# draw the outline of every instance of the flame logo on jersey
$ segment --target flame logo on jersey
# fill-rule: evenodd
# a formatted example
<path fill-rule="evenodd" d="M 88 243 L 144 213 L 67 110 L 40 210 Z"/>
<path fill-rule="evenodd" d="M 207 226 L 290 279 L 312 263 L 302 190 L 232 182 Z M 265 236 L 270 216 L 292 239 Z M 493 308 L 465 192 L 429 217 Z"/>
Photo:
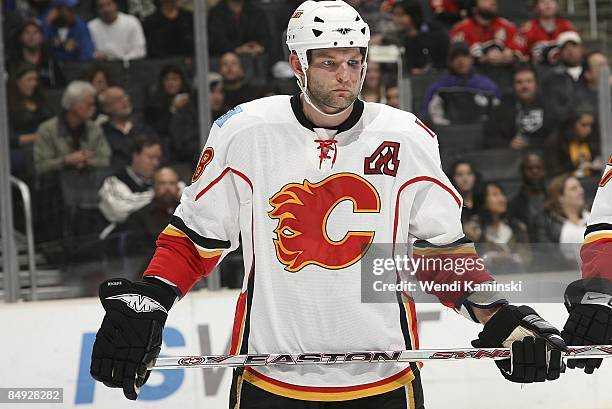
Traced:
<path fill-rule="evenodd" d="M 380 211 L 380 198 L 375 188 L 363 178 L 355 174 L 343 173 L 330 176 L 319 183 L 313 184 L 306 179 L 302 184 L 294 183 L 287 184 L 268 201 L 274 209 L 267 213 L 271 218 L 278 220 L 274 242 L 278 259 L 288 272 L 296 272 L 308 265 L 312 264 L 331 269 L 341 269 L 353 264 L 362 258 L 376 234 L 372 231 L 348 231 L 340 241 L 333 241 L 327 234 L 327 222 L 332 211 L 340 203 L 347 200 L 353 202 L 353 213 L 376 213 Z"/>

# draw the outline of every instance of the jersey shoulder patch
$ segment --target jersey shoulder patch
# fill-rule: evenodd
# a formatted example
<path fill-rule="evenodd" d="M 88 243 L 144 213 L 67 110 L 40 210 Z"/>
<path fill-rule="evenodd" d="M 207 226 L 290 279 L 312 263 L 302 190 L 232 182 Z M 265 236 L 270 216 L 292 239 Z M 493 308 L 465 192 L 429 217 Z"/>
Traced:
<path fill-rule="evenodd" d="M 220 128 L 233 116 L 243 111 L 240 105 L 239 105 L 228 111 L 223 115 L 213 122 Z"/>

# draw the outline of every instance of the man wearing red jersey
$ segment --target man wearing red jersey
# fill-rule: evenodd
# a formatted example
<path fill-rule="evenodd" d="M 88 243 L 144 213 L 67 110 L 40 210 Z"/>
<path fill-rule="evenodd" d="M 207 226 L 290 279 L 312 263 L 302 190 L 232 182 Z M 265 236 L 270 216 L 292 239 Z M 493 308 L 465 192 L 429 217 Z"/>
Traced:
<path fill-rule="evenodd" d="M 469 45 L 472 54 L 480 64 L 499 66 L 510 64 L 516 59 L 523 59 L 522 50 L 524 46 L 524 42 L 515 25 L 509 21 L 497 15 L 497 0 L 475 0 L 474 7 L 471 8 L 471 17 L 465 19 L 454 26 L 450 34 L 451 41 L 464 41 Z"/>
<path fill-rule="evenodd" d="M 558 56 L 557 41 L 557 37 L 563 32 L 576 30 L 570 21 L 559 16 L 557 0 L 536 0 L 534 7 L 535 18 L 527 22 L 521 27 L 520 32 L 524 40 L 524 46 L 523 53 L 527 56 L 535 63 L 541 63 L 554 65 Z"/>

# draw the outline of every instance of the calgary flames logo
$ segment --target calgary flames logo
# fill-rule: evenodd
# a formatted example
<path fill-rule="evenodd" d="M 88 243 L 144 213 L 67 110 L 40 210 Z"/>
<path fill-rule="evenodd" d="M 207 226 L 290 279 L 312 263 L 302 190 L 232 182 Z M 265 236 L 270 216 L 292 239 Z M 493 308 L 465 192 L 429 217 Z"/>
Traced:
<path fill-rule="evenodd" d="M 318 183 L 313 184 L 306 180 L 301 184 L 293 183 L 286 185 L 268 201 L 274 209 L 268 213 L 271 218 L 278 220 L 274 242 L 278 259 L 288 272 L 296 272 L 309 264 L 313 264 L 330 269 L 341 269 L 358 261 L 366 252 L 374 237 L 374 231 L 348 231 L 340 241 L 334 241 L 327 235 L 327 220 L 333 209 L 340 203 L 346 200 L 353 202 L 353 213 L 375 213 L 380 211 L 380 198 L 374 187 L 359 175 L 342 173 L 331 176 Z"/>

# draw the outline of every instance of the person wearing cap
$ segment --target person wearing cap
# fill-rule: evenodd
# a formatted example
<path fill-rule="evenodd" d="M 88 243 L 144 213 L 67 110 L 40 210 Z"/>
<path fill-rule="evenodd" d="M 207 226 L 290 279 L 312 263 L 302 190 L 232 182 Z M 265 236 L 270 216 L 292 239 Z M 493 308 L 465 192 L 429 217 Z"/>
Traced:
<path fill-rule="evenodd" d="M 98 17 L 88 23 L 88 28 L 91 34 L 95 47 L 95 55 L 96 59 L 110 59 L 128 60 L 146 57 L 146 42 L 142 26 L 140 22 L 136 17 L 120 12 L 118 8 L 116 0 L 97 0 Z"/>
<path fill-rule="evenodd" d="M 416 0 L 405 0 L 394 3 L 391 10 L 395 31 L 388 33 L 383 39 L 383 43 L 394 44 L 405 49 L 403 61 L 404 70 L 413 75 L 421 74 L 433 68 L 438 69 L 444 69 L 446 65 L 446 57 L 448 50 L 448 36 L 441 25 L 436 22 L 428 22 L 424 20 L 423 13 L 421 6 Z"/>
<path fill-rule="evenodd" d="M 542 89 L 545 99 L 550 102 L 554 114 L 559 120 L 563 120 L 575 102 L 576 93 L 579 88 L 584 86 L 584 79 L 582 78 L 584 50 L 579 34 L 573 31 L 566 31 L 558 36 L 557 41 L 558 53 L 557 64 L 552 71 L 544 79 L 542 85 Z"/>
<path fill-rule="evenodd" d="M 524 39 L 524 44 L 523 53 L 534 63 L 541 63 L 549 65 L 553 65 L 557 51 L 557 39 L 561 33 L 568 31 L 577 31 L 569 20 L 559 16 L 558 0 L 536 0 L 534 3 L 534 11 L 535 17 L 522 25 L 520 29 L 520 32 Z"/>
<path fill-rule="evenodd" d="M 448 125 L 452 123 L 459 123 L 472 122 L 468 118 L 475 114 L 479 116 L 483 110 L 487 110 L 497 102 L 501 95 L 498 86 L 489 78 L 473 71 L 474 59 L 467 44 L 463 42 L 453 42 L 449 48 L 448 63 L 449 73 L 443 75 L 428 87 L 425 96 L 424 113 L 435 125 Z"/>
<path fill-rule="evenodd" d="M 52 7 L 47 16 L 43 25 L 43 31 L 47 42 L 51 44 L 51 51 L 53 55 L 58 61 L 86 60 L 92 59 L 94 55 L 94 46 L 86 22 L 76 14 L 75 8 L 78 4 L 78 0 L 52 0 Z"/>

